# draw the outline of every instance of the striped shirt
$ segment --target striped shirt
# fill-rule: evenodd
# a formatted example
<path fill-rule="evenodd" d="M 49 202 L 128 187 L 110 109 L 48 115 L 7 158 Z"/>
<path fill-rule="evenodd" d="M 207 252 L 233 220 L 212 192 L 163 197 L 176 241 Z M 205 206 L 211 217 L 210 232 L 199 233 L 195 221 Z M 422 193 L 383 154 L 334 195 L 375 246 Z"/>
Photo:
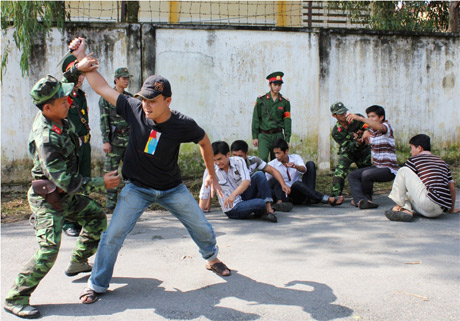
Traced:
<path fill-rule="evenodd" d="M 228 172 L 219 168 L 216 164 L 214 167 L 219 184 L 222 190 L 224 196 L 223 198 L 219 197 L 219 202 L 224 212 L 230 211 L 235 205 L 242 201 L 243 201 L 240 194 L 235 198 L 233 202 L 233 206 L 230 208 L 224 206 L 225 199 L 227 199 L 239 186 L 244 180 L 251 180 L 249 172 L 244 159 L 240 157 L 229 157 L 229 165 Z M 206 187 L 205 183 L 208 173 L 206 169 L 203 176 L 203 180 L 199 195 L 199 199 L 209 199 L 211 192 L 211 186 Z"/>
<path fill-rule="evenodd" d="M 373 160 L 373 166 L 381 168 L 388 168 L 392 173 L 396 175 L 398 169 L 398 165 L 396 155 L 395 141 L 392 128 L 388 122 L 384 120 L 383 124 L 388 130 L 384 133 L 378 130 L 368 129 L 371 134 L 370 139 L 371 153 Z"/>
<path fill-rule="evenodd" d="M 258 157 L 256 156 L 247 156 L 247 158 L 245 160 L 247 166 L 251 176 L 257 171 L 255 170 L 265 171 L 266 167 L 267 167 L 267 163 Z"/>
<path fill-rule="evenodd" d="M 446 211 L 450 209 L 452 205 L 452 200 L 450 191 L 447 184 L 453 181 L 449 167 L 440 157 L 424 152 L 416 156 L 409 158 L 404 165 L 409 168 L 417 174 L 427 189 L 428 194 L 427 195 L 430 200 L 439 205 Z"/>

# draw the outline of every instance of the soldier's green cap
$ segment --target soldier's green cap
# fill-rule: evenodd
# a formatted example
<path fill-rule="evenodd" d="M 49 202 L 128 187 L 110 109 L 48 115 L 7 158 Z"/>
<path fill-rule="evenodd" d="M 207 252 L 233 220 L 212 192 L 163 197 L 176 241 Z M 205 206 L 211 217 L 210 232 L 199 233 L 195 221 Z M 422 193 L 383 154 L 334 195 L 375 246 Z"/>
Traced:
<path fill-rule="evenodd" d="M 283 83 L 282 77 L 284 76 L 284 73 L 280 71 L 276 71 L 278 72 L 274 72 L 268 75 L 266 78 L 269 82 L 270 83 Z"/>
<path fill-rule="evenodd" d="M 75 63 L 77 59 L 76 58 L 74 55 L 70 55 L 64 60 L 61 66 L 61 68 L 62 72 L 66 72 L 68 69 L 70 67 Z"/>
<path fill-rule="evenodd" d="M 130 75 L 128 69 L 129 68 L 124 67 L 120 67 L 115 70 L 114 75 L 115 78 L 122 77 L 132 77 L 131 73 Z"/>
<path fill-rule="evenodd" d="M 332 104 L 330 108 L 332 114 L 343 114 L 347 112 L 348 110 L 342 102 L 336 102 Z"/>
<path fill-rule="evenodd" d="M 36 105 L 42 104 L 50 100 L 64 97 L 68 96 L 72 91 L 74 87 L 74 83 L 62 83 L 51 75 L 47 75 L 46 77 L 40 79 L 33 87 L 30 93 L 33 99 L 33 103 Z"/>

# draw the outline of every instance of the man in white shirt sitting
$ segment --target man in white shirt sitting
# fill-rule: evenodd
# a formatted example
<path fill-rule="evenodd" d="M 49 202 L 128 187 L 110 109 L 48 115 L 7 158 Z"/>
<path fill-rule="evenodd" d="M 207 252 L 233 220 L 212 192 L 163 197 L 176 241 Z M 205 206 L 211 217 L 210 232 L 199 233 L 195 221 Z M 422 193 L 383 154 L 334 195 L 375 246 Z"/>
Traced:
<path fill-rule="evenodd" d="M 279 183 L 273 179 L 271 175 L 267 173 L 266 175 L 272 188 L 273 196 L 275 202 L 274 209 L 277 204 L 291 200 L 295 204 L 301 204 L 309 199 L 312 203 L 317 203 L 321 202 L 326 204 L 328 203 L 333 206 L 343 203 L 343 196 L 330 197 L 315 190 L 316 180 L 316 170 L 315 165 L 311 160 L 305 164 L 302 158 L 296 154 L 289 154 L 289 147 L 286 141 L 282 139 L 278 139 L 274 142 L 273 149 L 276 159 L 272 160 L 268 164 L 280 172 L 285 182 L 292 189 L 289 197 L 283 192 Z"/>
<path fill-rule="evenodd" d="M 224 213 L 231 219 L 246 219 L 250 217 L 252 213 L 264 220 L 276 223 L 277 218 L 272 209 L 270 204 L 272 199 L 265 200 L 261 198 L 244 199 L 242 195 L 248 188 L 251 183 L 251 178 L 244 159 L 240 157 L 230 157 L 230 149 L 227 143 L 222 141 L 212 143 L 214 157 L 215 171 L 224 196 L 218 199 Z M 205 186 L 205 180 L 207 176 L 207 171 L 205 171 L 199 197 L 200 199 L 199 204 L 203 211 L 209 211 L 210 207 L 210 202 L 212 197 L 210 188 Z"/>
<path fill-rule="evenodd" d="M 251 178 L 251 184 L 247 190 L 242 195 L 243 199 L 251 199 L 257 197 L 257 194 L 267 202 L 272 202 L 273 202 L 271 189 L 264 173 L 270 173 L 280 184 L 282 191 L 289 195 L 290 193 L 290 187 L 285 183 L 281 174 L 275 169 L 260 158 L 256 156 L 248 156 L 248 144 L 242 140 L 235 140 L 230 147 L 231 151 L 231 155 L 241 157 L 244 159 L 249 171 Z M 287 212 L 291 211 L 293 207 L 292 203 L 286 202 L 280 204 L 283 206 L 276 205 L 275 210 L 280 211 Z M 271 212 L 271 205 L 267 203 L 267 211 Z"/>

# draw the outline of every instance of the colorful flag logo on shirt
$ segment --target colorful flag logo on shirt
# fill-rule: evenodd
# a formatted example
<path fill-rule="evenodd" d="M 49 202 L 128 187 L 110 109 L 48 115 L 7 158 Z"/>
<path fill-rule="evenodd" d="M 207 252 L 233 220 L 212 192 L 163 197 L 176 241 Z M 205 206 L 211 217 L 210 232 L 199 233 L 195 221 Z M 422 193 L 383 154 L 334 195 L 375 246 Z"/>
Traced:
<path fill-rule="evenodd" d="M 161 135 L 161 133 L 154 130 L 153 129 L 150 133 L 149 138 L 145 147 L 144 152 L 149 154 L 154 155 L 156 149 Z"/>

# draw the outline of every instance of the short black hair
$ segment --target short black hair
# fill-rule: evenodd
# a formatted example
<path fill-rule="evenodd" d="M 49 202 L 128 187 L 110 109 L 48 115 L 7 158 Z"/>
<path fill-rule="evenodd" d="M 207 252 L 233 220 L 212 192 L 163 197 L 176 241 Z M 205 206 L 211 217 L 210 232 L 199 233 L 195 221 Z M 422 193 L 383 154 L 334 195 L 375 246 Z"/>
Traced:
<path fill-rule="evenodd" d="M 243 153 L 247 153 L 248 151 L 248 145 L 245 141 L 241 140 L 237 140 L 233 142 L 230 148 L 232 152 L 233 151 L 240 151 L 240 149 Z"/>
<path fill-rule="evenodd" d="M 383 120 L 385 120 L 385 111 L 383 107 L 378 105 L 371 105 L 373 106 L 369 106 L 366 110 L 366 114 L 368 114 L 372 112 L 376 113 L 379 117 L 383 116 Z"/>
<path fill-rule="evenodd" d="M 281 148 L 279 149 L 284 152 L 289 149 L 289 145 L 288 144 L 284 139 L 280 138 L 277 138 L 273 144 L 273 149 L 277 148 Z"/>
<path fill-rule="evenodd" d="M 424 151 L 431 151 L 431 146 L 430 137 L 427 135 L 423 134 L 419 134 L 414 136 L 409 140 L 409 144 L 413 145 L 413 146 L 417 147 L 421 146 L 422 147 Z"/>
<path fill-rule="evenodd" d="M 214 155 L 214 156 L 220 153 L 223 155 L 227 155 L 230 151 L 229 146 L 226 142 L 222 141 L 217 141 L 212 143 L 212 147 Z"/>
<path fill-rule="evenodd" d="M 49 99 L 49 100 L 42 103 L 36 105 L 36 107 L 38 107 L 42 112 L 43 110 L 43 108 L 45 104 L 54 104 L 54 103 L 57 98 L 53 98 Z"/>

